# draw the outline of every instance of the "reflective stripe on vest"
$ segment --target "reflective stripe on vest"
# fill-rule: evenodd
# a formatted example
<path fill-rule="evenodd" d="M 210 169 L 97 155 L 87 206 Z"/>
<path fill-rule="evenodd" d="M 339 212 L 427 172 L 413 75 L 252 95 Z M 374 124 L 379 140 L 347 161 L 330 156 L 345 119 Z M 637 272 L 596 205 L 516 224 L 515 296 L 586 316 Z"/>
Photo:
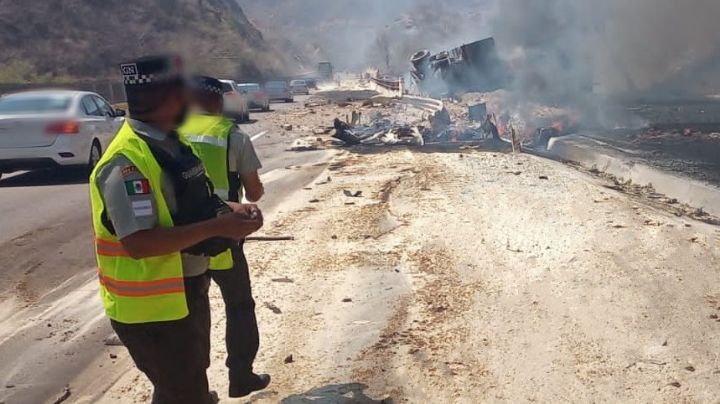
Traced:
<path fill-rule="evenodd" d="M 132 129 L 128 122 L 125 122 L 91 174 L 90 187 L 93 227 L 96 239 L 95 246 L 101 297 L 107 316 L 116 321 L 128 324 L 158 322 L 180 320 L 189 314 L 184 289 L 182 261 L 180 253 L 141 259 L 133 259 L 114 234 L 105 227 L 103 217 L 105 211 L 104 200 L 97 183 L 97 173 L 116 156 L 121 155 L 128 159 L 148 181 L 157 207 L 158 219 L 158 227 L 173 227 L 172 217 L 161 191 L 161 181 L 162 171 L 147 145 Z"/>
<path fill-rule="evenodd" d="M 235 126 L 230 120 L 221 116 L 198 114 L 190 114 L 185 123 L 178 131 L 183 141 L 189 144 L 195 153 L 202 161 L 207 174 L 215 189 L 215 194 L 224 200 L 228 201 L 230 182 L 228 176 L 228 163 L 227 159 L 229 136 Z M 210 259 L 210 270 L 226 270 L 233 268 L 233 260 L 230 250 Z"/>
<path fill-rule="evenodd" d="M 107 240 L 96 239 L 96 254 L 101 256 L 112 257 L 129 257 L 129 255 L 122 245 L 121 243 Z"/>
<path fill-rule="evenodd" d="M 223 148 L 227 148 L 227 142 L 220 138 L 212 136 L 202 135 L 194 135 L 190 134 L 185 136 L 184 136 L 186 140 L 194 144 L 201 143 L 207 144 Z"/>
<path fill-rule="evenodd" d="M 104 286 L 107 290 L 118 296 L 133 297 L 139 297 L 156 296 L 184 292 L 184 278 L 171 278 L 153 281 L 124 281 L 111 278 L 102 274 L 102 270 L 98 269 L 98 275 L 100 284 Z"/>

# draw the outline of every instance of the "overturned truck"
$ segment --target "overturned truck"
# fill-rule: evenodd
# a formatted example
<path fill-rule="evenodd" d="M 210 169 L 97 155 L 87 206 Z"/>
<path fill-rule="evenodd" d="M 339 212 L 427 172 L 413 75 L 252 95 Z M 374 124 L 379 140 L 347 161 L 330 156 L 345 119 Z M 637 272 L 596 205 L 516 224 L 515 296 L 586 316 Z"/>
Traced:
<path fill-rule="evenodd" d="M 511 81 L 510 70 L 500 59 L 493 38 L 487 38 L 446 51 L 443 51 L 433 55 L 429 50 L 421 50 L 412 55 L 411 60 L 412 67 L 411 74 L 413 81 L 421 94 L 436 97 L 447 95 L 460 95 L 466 92 L 477 91 L 481 92 L 492 91 L 505 87 Z"/>

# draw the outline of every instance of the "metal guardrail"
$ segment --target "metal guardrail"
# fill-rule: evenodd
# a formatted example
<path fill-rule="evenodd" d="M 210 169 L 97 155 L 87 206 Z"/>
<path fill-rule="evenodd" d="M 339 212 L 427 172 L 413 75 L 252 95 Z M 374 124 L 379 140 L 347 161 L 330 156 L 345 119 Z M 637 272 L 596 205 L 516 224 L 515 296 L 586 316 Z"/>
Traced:
<path fill-rule="evenodd" d="M 401 87 L 401 80 L 392 80 L 380 78 L 371 77 L 371 80 L 377 85 L 386 89 L 394 91 L 399 91 Z"/>
<path fill-rule="evenodd" d="M 370 80 L 378 86 L 384 89 L 391 91 L 398 92 L 398 102 L 403 103 L 433 114 L 438 113 L 444 109 L 444 105 L 442 101 L 437 99 L 408 95 L 403 93 L 403 80 L 400 78 L 396 80 L 392 80 L 387 78 L 370 77 Z"/>
<path fill-rule="evenodd" d="M 408 95 L 404 95 L 399 101 L 403 103 L 411 105 L 426 112 L 437 113 L 444 109 L 444 104 L 441 100 L 430 98 Z"/>

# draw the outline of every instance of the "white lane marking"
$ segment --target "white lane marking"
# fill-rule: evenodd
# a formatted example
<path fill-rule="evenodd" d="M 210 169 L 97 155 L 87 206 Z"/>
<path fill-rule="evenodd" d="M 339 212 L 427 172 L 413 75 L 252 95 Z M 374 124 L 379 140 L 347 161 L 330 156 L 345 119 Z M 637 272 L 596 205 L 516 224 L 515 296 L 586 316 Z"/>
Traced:
<path fill-rule="evenodd" d="M 267 132 L 268 131 L 263 131 L 251 137 L 251 141 L 254 141 L 265 135 Z"/>

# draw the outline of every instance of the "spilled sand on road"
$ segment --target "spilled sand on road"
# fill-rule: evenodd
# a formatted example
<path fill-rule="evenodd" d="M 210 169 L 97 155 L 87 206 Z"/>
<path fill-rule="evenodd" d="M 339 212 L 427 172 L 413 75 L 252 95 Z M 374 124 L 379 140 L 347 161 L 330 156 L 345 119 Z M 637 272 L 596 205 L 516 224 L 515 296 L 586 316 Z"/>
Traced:
<path fill-rule="evenodd" d="M 360 149 L 339 154 L 315 183 L 281 205 L 265 232 L 295 235 L 294 242 L 248 245 L 262 339 L 256 368 L 273 374 L 273 383 L 267 391 L 245 399 L 227 400 L 224 362 L 224 314 L 218 290 L 212 289 L 213 347 L 210 380 L 225 402 L 290 403 L 317 402 L 430 402 L 435 403 L 599 401 L 610 402 L 711 402 L 720 395 L 719 345 L 718 231 L 713 227 L 676 216 L 604 187 L 603 181 L 555 162 L 522 155 L 469 151 L 458 153 L 421 153 L 399 148 L 382 151 Z M 109 391 L 102 402 L 137 403 L 149 399 L 150 384 L 134 369 Z M 346 197 L 343 191 L 363 191 L 361 198 Z M 278 314 L 266 308 L 266 303 L 281 310 Z"/>

